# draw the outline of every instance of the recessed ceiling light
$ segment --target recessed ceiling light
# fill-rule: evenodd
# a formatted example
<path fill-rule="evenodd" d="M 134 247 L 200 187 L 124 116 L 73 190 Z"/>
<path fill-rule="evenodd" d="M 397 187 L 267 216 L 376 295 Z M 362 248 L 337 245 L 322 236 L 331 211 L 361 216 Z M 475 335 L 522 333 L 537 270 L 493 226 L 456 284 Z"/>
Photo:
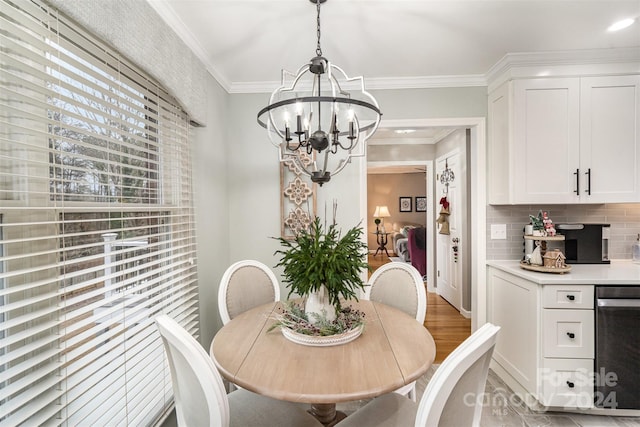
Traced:
<path fill-rule="evenodd" d="M 396 129 L 394 132 L 398 134 L 407 134 L 412 133 L 417 131 L 414 129 Z"/>
<path fill-rule="evenodd" d="M 608 27 L 607 31 L 612 32 L 618 31 L 628 27 L 632 25 L 635 21 L 635 19 L 633 18 L 627 18 L 629 19 L 624 19 L 616 22 L 610 26 Z"/>

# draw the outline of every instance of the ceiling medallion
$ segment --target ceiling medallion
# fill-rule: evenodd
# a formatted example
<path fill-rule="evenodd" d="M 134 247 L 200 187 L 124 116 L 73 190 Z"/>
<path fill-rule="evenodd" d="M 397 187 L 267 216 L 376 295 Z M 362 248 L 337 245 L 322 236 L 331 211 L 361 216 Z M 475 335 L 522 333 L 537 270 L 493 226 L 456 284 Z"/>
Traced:
<path fill-rule="evenodd" d="M 349 78 L 343 70 L 323 57 L 320 41 L 321 34 L 320 23 L 320 5 L 327 0 L 310 0 L 317 7 L 317 40 L 316 55 L 294 74 L 282 69 L 281 86 L 272 93 L 268 105 L 258 113 L 257 118 L 260 125 L 267 129 L 271 141 L 279 150 L 279 158 L 281 162 L 293 161 L 304 174 L 310 176 L 312 182 L 322 185 L 330 180 L 331 176 L 340 172 L 350 161 L 352 157 L 364 156 L 365 142 L 376 132 L 382 114 L 374 97 L 365 90 L 363 76 Z M 311 158 L 312 162 L 305 162 L 305 158 Z"/>

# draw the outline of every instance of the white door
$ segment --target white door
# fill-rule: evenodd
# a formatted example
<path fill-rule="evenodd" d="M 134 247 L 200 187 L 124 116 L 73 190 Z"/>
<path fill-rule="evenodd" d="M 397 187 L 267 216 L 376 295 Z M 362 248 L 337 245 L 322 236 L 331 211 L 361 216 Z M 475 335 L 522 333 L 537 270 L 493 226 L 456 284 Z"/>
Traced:
<path fill-rule="evenodd" d="M 436 215 L 440 212 L 442 207 L 439 203 L 442 197 L 446 196 L 449 206 L 449 234 L 440 234 L 441 227 L 438 226 L 436 242 L 437 247 L 436 252 L 437 261 L 436 292 L 457 309 L 461 310 L 462 288 L 462 262 L 460 246 L 465 243 L 460 240 L 461 234 L 461 222 L 466 215 L 462 210 L 461 180 L 460 155 L 458 150 L 436 159 L 436 196 L 434 200 L 436 207 Z M 448 167 L 453 173 L 454 178 L 447 187 L 441 181 L 442 172 Z"/>

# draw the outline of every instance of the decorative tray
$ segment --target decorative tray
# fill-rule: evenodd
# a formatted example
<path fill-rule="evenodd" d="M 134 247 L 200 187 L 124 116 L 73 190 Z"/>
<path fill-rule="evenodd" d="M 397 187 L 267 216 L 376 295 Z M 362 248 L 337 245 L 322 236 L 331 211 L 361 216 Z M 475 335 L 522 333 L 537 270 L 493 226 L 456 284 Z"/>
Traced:
<path fill-rule="evenodd" d="M 285 327 L 280 328 L 282 333 L 285 338 L 295 343 L 310 346 L 332 346 L 345 344 L 354 340 L 362 334 L 365 325 L 361 325 L 351 330 L 341 334 L 324 336 L 317 336 L 302 334 Z"/>
<path fill-rule="evenodd" d="M 522 269 L 538 272 L 549 273 L 562 274 L 570 272 L 572 267 L 571 266 L 559 267 L 547 267 L 539 265 L 532 265 L 528 264 L 521 260 L 520 265 Z"/>

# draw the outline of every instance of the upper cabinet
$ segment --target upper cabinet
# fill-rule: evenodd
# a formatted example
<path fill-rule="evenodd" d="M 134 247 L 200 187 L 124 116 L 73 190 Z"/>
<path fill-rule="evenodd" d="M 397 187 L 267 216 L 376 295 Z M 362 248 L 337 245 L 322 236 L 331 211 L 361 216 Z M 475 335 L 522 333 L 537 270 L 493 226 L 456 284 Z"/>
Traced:
<path fill-rule="evenodd" d="M 586 77 L 523 78 L 508 80 L 490 92 L 488 109 L 489 155 L 488 162 L 489 204 L 548 204 L 640 202 L 640 75 L 624 75 Z"/>

